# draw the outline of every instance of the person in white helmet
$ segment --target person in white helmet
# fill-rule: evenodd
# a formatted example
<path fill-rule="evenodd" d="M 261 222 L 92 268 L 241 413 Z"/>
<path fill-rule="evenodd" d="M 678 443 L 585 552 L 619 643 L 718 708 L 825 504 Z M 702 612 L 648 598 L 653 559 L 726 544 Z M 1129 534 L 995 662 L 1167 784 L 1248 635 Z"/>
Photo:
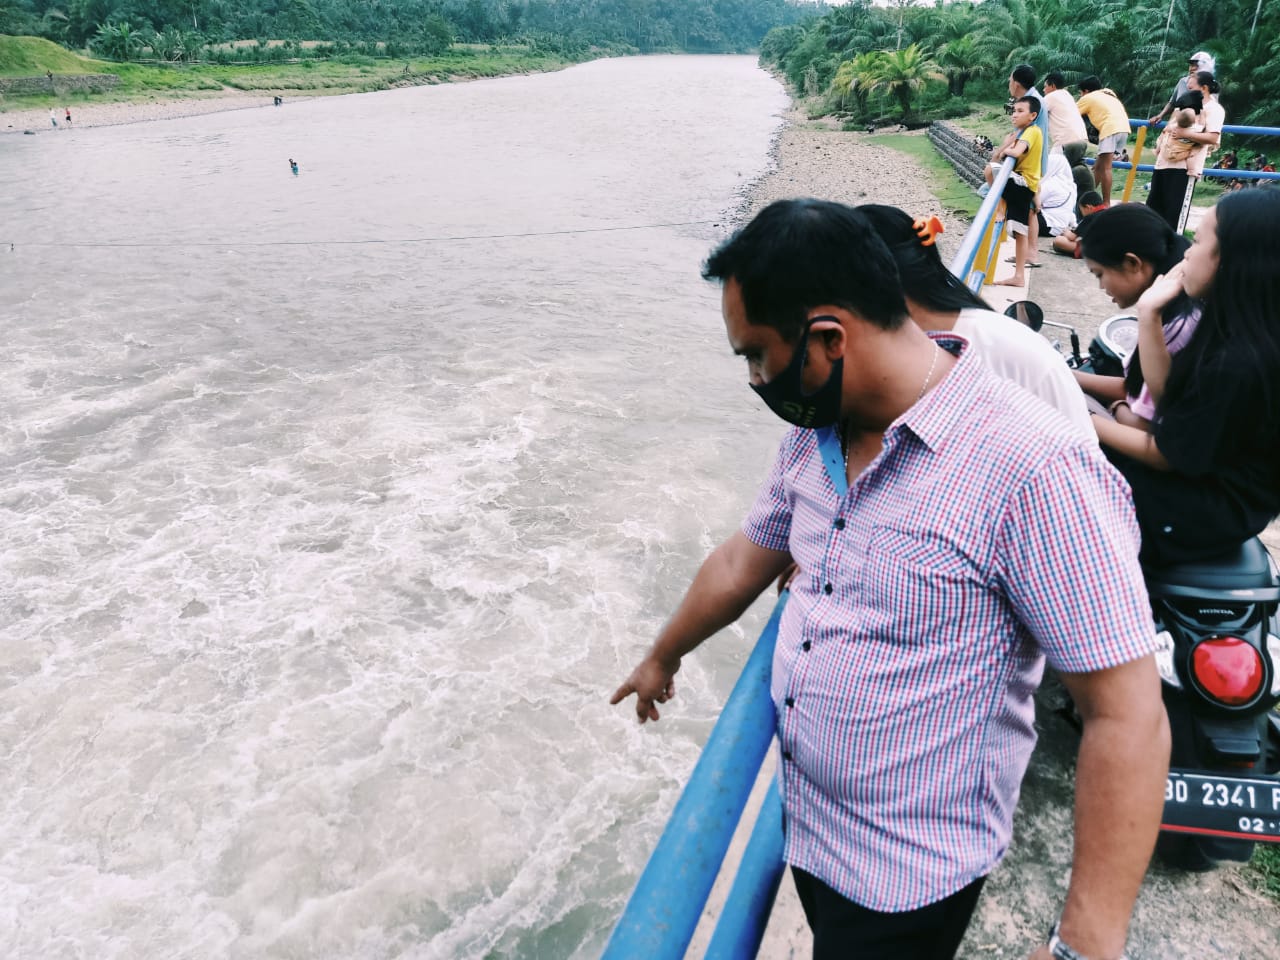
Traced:
<path fill-rule="evenodd" d="M 1173 111 L 1175 102 L 1188 93 L 1188 79 L 1202 71 L 1206 71 L 1212 74 L 1216 72 L 1216 64 L 1212 55 L 1205 51 L 1197 51 L 1189 57 L 1187 74 L 1181 77 L 1175 87 L 1168 101 L 1159 113 L 1149 118 L 1149 122 L 1153 124 L 1160 122 Z"/>

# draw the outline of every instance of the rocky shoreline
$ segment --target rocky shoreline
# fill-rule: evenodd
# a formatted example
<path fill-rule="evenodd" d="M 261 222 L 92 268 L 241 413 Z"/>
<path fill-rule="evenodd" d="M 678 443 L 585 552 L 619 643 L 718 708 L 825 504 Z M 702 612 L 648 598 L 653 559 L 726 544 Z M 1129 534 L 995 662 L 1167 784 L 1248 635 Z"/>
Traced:
<path fill-rule="evenodd" d="M 874 203 L 893 205 L 915 215 L 937 215 L 944 222 L 944 259 L 948 246 L 956 247 L 969 223 L 946 210 L 927 186 L 927 175 L 910 157 L 876 144 L 866 133 L 845 131 L 832 121 L 807 119 L 799 109 L 790 111 L 771 151 L 773 168 L 750 187 L 737 215 L 744 222 L 765 205 L 781 198 L 813 197 L 851 204 Z"/>

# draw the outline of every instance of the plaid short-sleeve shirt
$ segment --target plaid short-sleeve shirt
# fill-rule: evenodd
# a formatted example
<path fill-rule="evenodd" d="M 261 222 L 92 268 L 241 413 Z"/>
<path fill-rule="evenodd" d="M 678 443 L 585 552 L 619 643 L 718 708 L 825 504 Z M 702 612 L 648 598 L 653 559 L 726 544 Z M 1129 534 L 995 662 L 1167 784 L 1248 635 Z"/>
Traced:
<path fill-rule="evenodd" d="M 790 551 L 801 570 L 781 622 L 771 678 L 780 754 L 779 779 L 786 818 L 786 859 L 866 908 L 896 913 L 936 902 L 990 871 L 1007 849 L 1022 777 L 1035 742 L 1032 694 L 1041 679 L 1045 655 L 1060 672 L 1091 672 L 1137 659 L 1154 650 L 1153 624 L 1138 561 L 1138 532 L 1127 484 L 1098 451 L 1049 406 L 986 370 L 955 335 L 934 338 L 962 356 L 947 377 L 886 430 L 882 451 L 841 497 L 825 469 L 814 430 L 793 429 L 783 440 L 772 472 L 743 526 L 747 537 L 765 548 Z"/>

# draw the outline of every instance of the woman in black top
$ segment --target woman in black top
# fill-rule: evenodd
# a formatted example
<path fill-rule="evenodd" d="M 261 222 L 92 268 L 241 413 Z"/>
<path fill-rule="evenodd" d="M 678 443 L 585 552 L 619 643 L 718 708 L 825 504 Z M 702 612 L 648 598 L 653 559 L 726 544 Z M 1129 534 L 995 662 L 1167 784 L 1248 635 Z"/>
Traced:
<path fill-rule="evenodd" d="M 1138 311 L 1158 311 L 1182 293 L 1204 300 L 1203 315 L 1188 344 L 1173 358 L 1150 434 L 1097 416 L 1094 427 L 1109 456 L 1130 482 L 1143 538 L 1143 562 L 1164 564 L 1204 559 L 1223 554 L 1262 530 L 1280 511 L 1280 230 L 1280 192 L 1250 190 L 1228 195 L 1206 214 L 1181 265 L 1156 280 L 1138 300 Z"/>

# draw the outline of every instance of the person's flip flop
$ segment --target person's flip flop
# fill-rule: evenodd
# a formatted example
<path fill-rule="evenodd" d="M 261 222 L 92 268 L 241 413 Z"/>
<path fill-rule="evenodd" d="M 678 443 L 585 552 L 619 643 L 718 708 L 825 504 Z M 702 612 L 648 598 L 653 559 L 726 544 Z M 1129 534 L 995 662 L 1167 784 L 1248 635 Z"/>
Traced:
<path fill-rule="evenodd" d="M 1037 261 L 1033 262 L 1028 261 L 1023 265 L 1027 268 L 1033 269 L 1041 267 L 1041 263 Z M 1016 264 L 1016 257 L 1008 257 L 1004 262 L 1011 264 Z"/>

